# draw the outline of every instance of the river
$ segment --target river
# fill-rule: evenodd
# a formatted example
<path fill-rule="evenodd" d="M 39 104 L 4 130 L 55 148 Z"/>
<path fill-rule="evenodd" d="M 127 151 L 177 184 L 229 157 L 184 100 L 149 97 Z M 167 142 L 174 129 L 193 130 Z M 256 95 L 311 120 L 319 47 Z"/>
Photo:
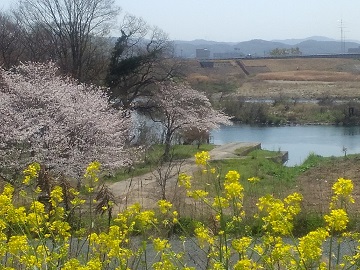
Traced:
<path fill-rule="evenodd" d="M 289 155 L 289 159 L 285 165 L 290 166 L 300 165 L 307 157 L 311 152 L 323 156 L 341 156 L 345 155 L 345 148 L 347 154 L 351 154 L 360 153 L 360 126 L 349 127 L 316 125 L 294 126 L 283 126 L 277 127 L 242 125 L 236 124 L 232 126 L 223 126 L 218 129 L 211 132 L 211 142 L 217 145 L 233 142 L 257 142 L 261 143 L 263 149 L 274 151 L 288 151 Z"/>

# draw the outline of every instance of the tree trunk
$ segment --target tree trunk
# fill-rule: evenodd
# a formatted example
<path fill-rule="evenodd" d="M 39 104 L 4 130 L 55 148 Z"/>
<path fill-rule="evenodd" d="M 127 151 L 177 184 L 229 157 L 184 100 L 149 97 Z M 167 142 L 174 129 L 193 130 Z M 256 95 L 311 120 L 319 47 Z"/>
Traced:
<path fill-rule="evenodd" d="M 164 151 L 163 158 L 164 161 L 168 161 L 170 160 L 170 156 L 171 142 L 172 133 L 171 131 L 167 131 L 165 135 L 165 147 Z"/>

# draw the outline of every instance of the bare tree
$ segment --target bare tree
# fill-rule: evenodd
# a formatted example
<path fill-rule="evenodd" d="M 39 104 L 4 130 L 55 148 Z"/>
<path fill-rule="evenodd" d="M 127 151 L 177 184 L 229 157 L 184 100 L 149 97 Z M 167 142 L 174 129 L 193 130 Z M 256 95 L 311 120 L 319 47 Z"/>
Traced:
<path fill-rule="evenodd" d="M 160 188 L 161 195 L 161 199 L 170 199 L 168 198 L 167 197 L 167 189 L 169 189 L 168 185 L 171 178 L 172 179 L 177 179 L 181 171 L 183 165 L 185 164 L 186 160 L 184 159 L 175 160 L 174 155 L 174 153 L 169 153 L 169 157 L 166 163 L 163 159 L 159 160 L 155 170 L 152 173 L 156 180 L 156 181 Z M 176 184 L 172 187 L 176 188 Z M 175 197 L 175 193 L 173 193 L 174 195 Z"/>
<path fill-rule="evenodd" d="M 87 49 L 84 53 L 84 61 L 82 77 L 85 82 L 94 84 L 98 84 L 103 85 L 103 81 L 106 76 L 107 71 L 113 43 L 110 38 L 100 37 L 93 37 L 91 44 L 87 48 Z"/>
<path fill-rule="evenodd" d="M 21 27 L 15 19 L 7 14 L 0 12 L 0 65 L 7 69 L 14 65 L 18 63 L 21 58 L 24 48 L 23 36 Z"/>
<path fill-rule="evenodd" d="M 115 45 L 110 62 L 109 69 L 106 79 L 106 84 L 110 89 L 109 94 L 111 99 L 120 101 L 126 107 L 130 107 L 137 98 L 147 96 L 151 94 L 153 89 L 152 86 L 157 82 L 163 81 L 172 77 L 177 70 L 178 64 L 171 59 L 173 47 L 167 36 L 160 28 L 148 26 L 143 20 L 127 14 L 121 26 L 121 31 L 122 35 L 118 39 Z"/>
<path fill-rule="evenodd" d="M 97 37 L 107 35 L 111 27 L 112 23 L 121 9 L 115 5 L 115 0 L 21 0 L 16 15 L 26 27 L 29 32 L 34 32 L 36 28 L 40 28 L 50 36 L 52 45 L 56 48 L 56 56 L 63 73 L 70 74 L 75 78 L 83 82 L 83 76 L 84 66 L 87 62 L 85 58 L 86 54 L 90 49 L 89 47 Z"/>
<path fill-rule="evenodd" d="M 53 41 L 53 36 L 51 32 L 43 25 L 39 24 L 34 24 L 31 28 L 27 27 L 23 27 L 23 31 L 24 49 L 23 57 L 26 61 L 35 62 L 46 62 L 51 60 L 55 61 L 57 58 L 57 49 Z"/>

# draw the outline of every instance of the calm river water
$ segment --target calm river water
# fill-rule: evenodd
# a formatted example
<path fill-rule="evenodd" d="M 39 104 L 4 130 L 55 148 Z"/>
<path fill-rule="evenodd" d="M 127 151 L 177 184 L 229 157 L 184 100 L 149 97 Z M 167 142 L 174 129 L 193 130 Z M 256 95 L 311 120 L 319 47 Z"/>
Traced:
<path fill-rule="evenodd" d="M 343 149 L 346 148 L 348 154 L 360 153 L 360 127 L 322 126 L 289 126 L 273 127 L 261 126 L 239 125 L 224 126 L 217 130 L 214 130 L 211 134 L 213 143 L 219 145 L 232 142 L 257 142 L 261 143 L 263 149 L 275 151 L 288 151 L 289 155 L 289 159 L 286 165 L 289 166 L 300 165 L 307 157 L 311 153 L 315 153 L 322 156 L 340 156 L 344 155 Z"/>

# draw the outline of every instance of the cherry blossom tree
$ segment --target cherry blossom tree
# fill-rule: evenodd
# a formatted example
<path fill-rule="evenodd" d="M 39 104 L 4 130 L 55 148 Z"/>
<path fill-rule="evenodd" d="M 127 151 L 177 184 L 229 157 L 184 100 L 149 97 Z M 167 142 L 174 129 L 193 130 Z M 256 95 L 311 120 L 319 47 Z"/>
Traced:
<path fill-rule="evenodd" d="M 41 64 L 28 63 L 19 65 L 10 71 L 1 70 L 2 79 L 0 87 L 0 172 L 6 172 L 23 169 L 28 164 L 35 161 L 40 163 L 53 171 L 76 177 L 82 174 L 86 165 L 95 160 L 101 162 L 105 167 L 112 168 L 122 166 L 129 161 L 126 146 L 130 124 L 130 118 L 124 117 L 123 113 L 110 107 L 108 103 L 108 99 L 104 94 L 104 89 L 79 83 L 71 78 L 58 76 L 58 69 L 53 63 Z"/>
<path fill-rule="evenodd" d="M 220 124 L 231 125 L 230 117 L 220 111 L 214 109 L 209 100 L 204 93 L 195 90 L 185 83 L 176 83 L 172 81 L 158 84 L 159 88 L 157 92 L 151 97 L 151 103 L 153 103 L 156 109 L 150 114 L 153 120 L 162 124 L 164 131 L 165 143 L 164 157 L 165 161 L 169 158 L 170 150 L 174 135 L 182 131 L 195 129 L 199 132 L 209 132 L 210 130 L 218 128 Z"/>

